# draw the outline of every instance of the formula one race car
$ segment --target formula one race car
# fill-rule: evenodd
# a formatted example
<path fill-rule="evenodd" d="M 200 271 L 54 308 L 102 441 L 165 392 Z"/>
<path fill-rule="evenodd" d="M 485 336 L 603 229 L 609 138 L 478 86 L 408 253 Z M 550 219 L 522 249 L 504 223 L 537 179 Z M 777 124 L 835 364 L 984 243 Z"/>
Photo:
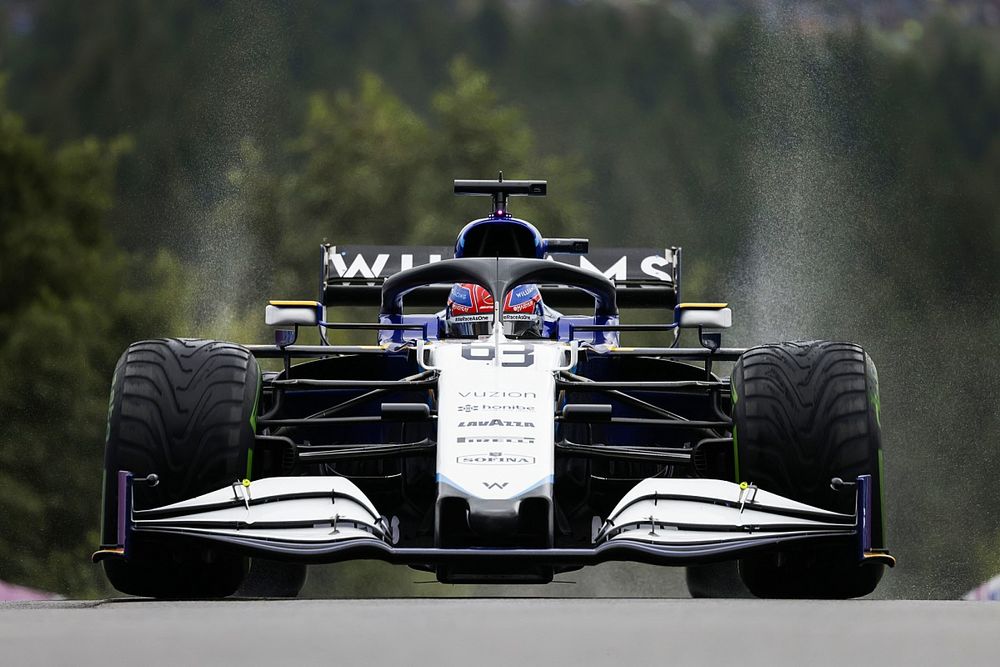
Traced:
<path fill-rule="evenodd" d="M 323 247 L 319 301 L 272 301 L 266 308 L 266 323 L 275 327 L 276 345 L 240 345 L 210 340 L 166 339 L 135 342 L 122 355 L 112 381 L 106 448 L 102 546 L 95 554 L 113 586 L 124 593 L 158 597 L 216 597 L 241 592 L 281 596 L 297 595 L 307 564 L 373 558 L 433 573 L 444 583 L 546 583 L 557 574 L 611 560 L 685 566 L 693 595 L 846 598 L 870 594 L 894 559 L 886 552 L 878 382 L 873 362 L 857 344 L 830 342 L 775 343 L 746 349 L 723 348 L 719 330 L 732 325 L 726 303 L 681 303 L 681 249 L 590 251 L 585 239 L 545 239 L 530 223 L 509 215 L 508 197 L 545 195 L 545 181 L 495 181 L 455 181 L 455 193 L 492 197 L 491 215 L 465 225 L 454 248 Z M 327 322 L 328 308 L 378 306 L 378 318 L 364 323 Z M 622 324 L 618 313 L 625 308 L 655 309 L 668 315 L 661 324 Z M 377 331 L 376 345 L 330 345 L 329 335 L 346 330 Z M 621 347 L 622 331 L 667 338 L 662 347 Z M 296 344 L 302 326 L 319 327 L 321 345 Z M 282 360 L 282 371 L 261 372 L 259 358 Z M 696 345 L 679 345 L 685 328 Z"/>

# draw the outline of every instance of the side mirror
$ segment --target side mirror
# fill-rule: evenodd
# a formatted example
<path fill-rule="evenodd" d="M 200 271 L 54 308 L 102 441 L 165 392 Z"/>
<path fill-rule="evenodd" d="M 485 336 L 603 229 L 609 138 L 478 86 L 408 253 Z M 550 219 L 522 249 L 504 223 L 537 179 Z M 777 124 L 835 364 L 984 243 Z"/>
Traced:
<path fill-rule="evenodd" d="M 562 410 L 562 416 L 565 421 L 570 422 L 610 422 L 612 417 L 612 405 L 608 404 L 566 404 Z"/>
<path fill-rule="evenodd" d="M 381 416 L 384 421 L 404 422 L 409 421 L 424 421 L 430 419 L 430 409 L 428 405 L 420 403 L 383 403 L 381 406 Z"/>
<path fill-rule="evenodd" d="M 675 321 L 678 327 L 685 328 L 696 328 L 700 327 L 715 328 L 730 328 L 732 324 L 732 312 L 727 303 L 682 303 L 675 306 Z"/>
<path fill-rule="evenodd" d="M 585 254 L 589 253 L 589 240 L 581 238 L 548 238 L 543 241 L 545 253 Z"/>
<path fill-rule="evenodd" d="M 317 301 L 287 301 L 271 300 L 265 310 L 265 323 L 269 326 L 287 326 L 291 325 L 302 326 L 315 326 L 319 324 L 322 305 Z"/>

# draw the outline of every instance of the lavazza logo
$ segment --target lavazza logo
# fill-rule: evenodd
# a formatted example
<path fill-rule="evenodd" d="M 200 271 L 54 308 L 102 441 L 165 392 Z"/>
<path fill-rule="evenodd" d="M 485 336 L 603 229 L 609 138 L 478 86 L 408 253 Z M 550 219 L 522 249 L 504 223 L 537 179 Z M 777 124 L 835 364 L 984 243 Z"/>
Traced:
<path fill-rule="evenodd" d="M 457 407 L 457 411 L 465 413 L 480 412 L 535 412 L 535 406 L 514 404 L 510 405 L 500 404 L 484 404 L 480 405 L 474 404 L 468 404 Z"/>
<path fill-rule="evenodd" d="M 461 456 L 456 459 L 456 463 L 471 465 L 529 465 L 535 463 L 535 457 L 531 456 L 505 454 L 501 452 L 489 452 L 489 453 Z"/>
<path fill-rule="evenodd" d="M 458 424 L 458 428 L 479 427 L 489 427 L 493 426 L 519 428 L 534 428 L 534 422 L 529 422 L 515 421 L 496 419 L 486 420 L 463 421 Z"/>

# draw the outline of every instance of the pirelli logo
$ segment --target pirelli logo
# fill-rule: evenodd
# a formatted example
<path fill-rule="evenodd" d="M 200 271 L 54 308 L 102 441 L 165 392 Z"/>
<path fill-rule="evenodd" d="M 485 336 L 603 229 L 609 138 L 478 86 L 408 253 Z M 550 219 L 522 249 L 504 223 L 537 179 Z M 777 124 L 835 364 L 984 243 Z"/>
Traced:
<path fill-rule="evenodd" d="M 458 423 L 458 428 L 481 427 L 498 426 L 502 427 L 519 428 L 534 428 L 534 422 L 494 419 L 490 420 L 476 420 L 462 421 Z"/>
<path fill-rule="evenodd" d="M 536 438 L 532 437 L 508 436 L 460 436 L 456 439 L 458 444 L 534 444 Z"/>

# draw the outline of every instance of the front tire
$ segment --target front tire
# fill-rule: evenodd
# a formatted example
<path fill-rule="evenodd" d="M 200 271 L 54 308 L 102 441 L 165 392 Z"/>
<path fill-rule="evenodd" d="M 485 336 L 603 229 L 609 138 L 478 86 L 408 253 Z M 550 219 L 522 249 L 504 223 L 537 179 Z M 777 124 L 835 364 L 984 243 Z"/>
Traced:
<path fill-rule="evenodd" d="M 124 469 L 142 478 L 154 472 L 160 479 L 155 487 L 137 484 L 134 488 L 135 508 L 142 509 L 165 505 L 213 491 L 248 476 L 248 464 L 253 445 L 260 373 L 255 357 L 242 346 L 212 340 L 164 339 L 133 343 L 117 363 L 112 383 L 105 454 L 105 477 L 102 542 L 109 543 L 116 534 L 117 472 Z M 151 597 L 224 597 L 236 591 L 247 573 L 247 559 L 210 546 L 157 543 L 136 535 L 128 558 L 104 560 L 105 572 L 111 584 L 122 593 Z"/>
<path fill-rule="evenodd" d="M 872 547 L 884 548 L 882 462 L 878 383 L 875 366 L 861 347 L 850 343 L 802 342 L 765 345 L 748 350 L 735 364 L 732 379 L 734 448 L 737 455 L 736 481 L 749 481 L 766 490 L 819 508 L 853 514 L 855 495 L 846 491 L 834 492 L 829 483 L 835 476 L 851 482 L 863 473 L 872 477 Z M 880 564 L 859 565 L 854 551 L 817 550 L 787 551 L 744 559 L 739 564 L 740 575 L 749 590 L 758 597 L 799 598 L 849 598 L 867 595 L 876 588 L 885 567 Z"/>
<path fill-rule="evenodd" d="M 297 597 L 301 591 L 307 579 L 308 569 L 306 564 L 300 563 L 269 560 L 255 557 L 251 561 L 248 574 L 237 593 L 240 597 L 291 598 Z"/>
<path fill-rule="evenodd" d="M 686 566 L 686 585 L 692 598 L 751 598 L 752 596 L 740 576 L 737 561 L 723 561 L 721 562 L 690 566 Z"/>

